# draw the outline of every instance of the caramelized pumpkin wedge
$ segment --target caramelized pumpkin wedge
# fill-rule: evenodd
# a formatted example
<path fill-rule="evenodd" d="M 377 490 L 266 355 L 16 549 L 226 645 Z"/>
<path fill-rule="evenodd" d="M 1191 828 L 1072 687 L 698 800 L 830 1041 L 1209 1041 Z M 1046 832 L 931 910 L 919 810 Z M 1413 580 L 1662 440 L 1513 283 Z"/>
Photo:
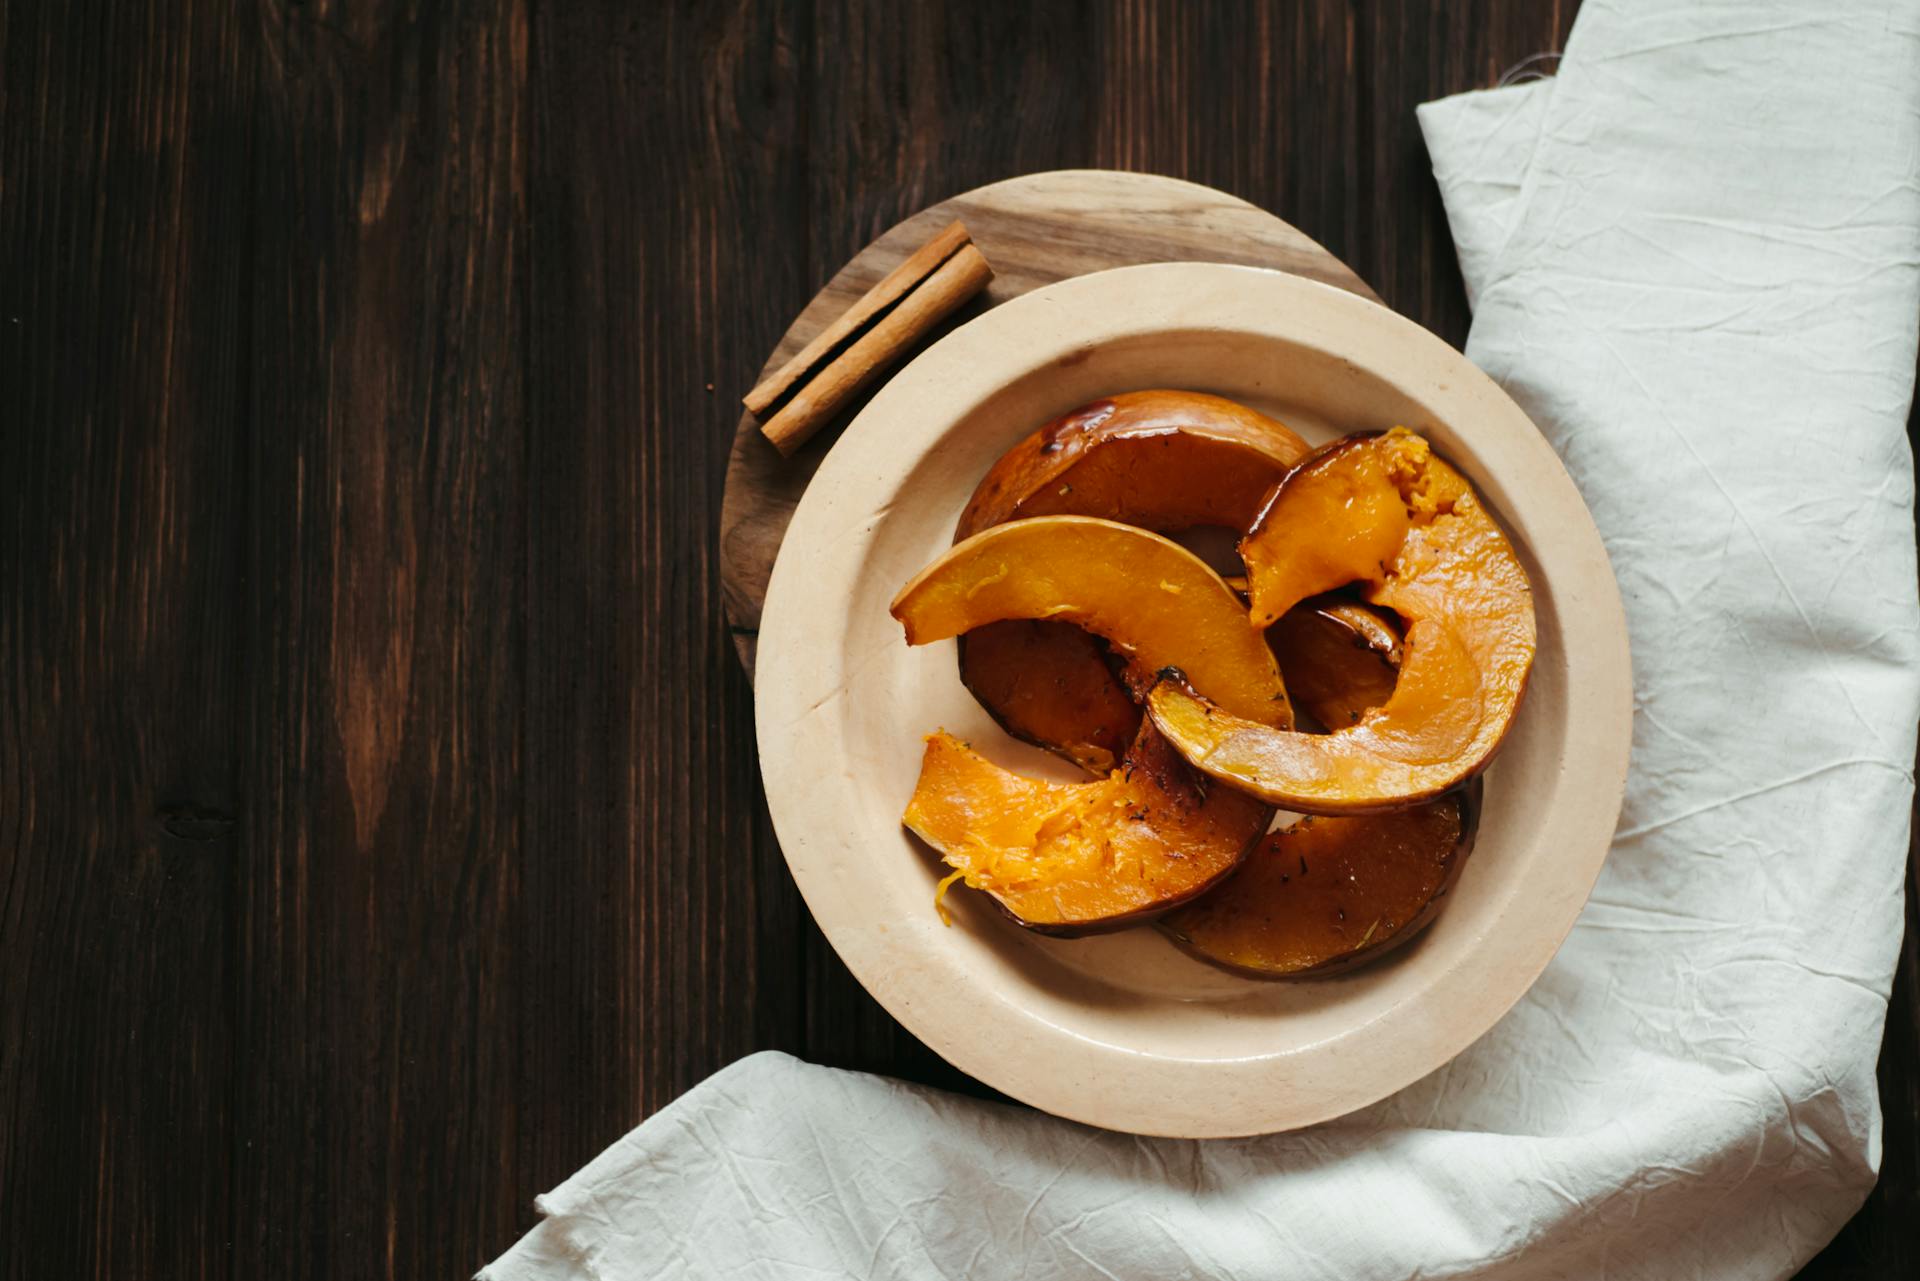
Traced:
<path fill-rule="evenodd" d="M 1097 516 L 1160 531 L 1212 524 L 1246 532 L 1274 484 L 1310 452 L 1304 441 L 1282 423 L 1225 398 L 1186 391 L 1150 390 L 1120 394 L 1084 405 L 1041 427 L 1008 450 L 983 477 L 959 520 L 956 541 L 1012 519 L 1057 514 Z"/>
<path fill-rule="evenodd" d="M 1354 724 L 1392 697 L 1401 658 L 1401 639 L 1394 624 L 1376 608 L 1338 596 L 1319 596 L 1299 603 L 1282 616 L 1267 633 L 1297 714 L 1303 713 L 1327 730 Z"/>
<path fill-rule="evenodd" d="M 1465 789 L 1411 809 L 1375 815 L 1306 818 L 1287 829 L 1267 835 L 1232 877 L 1197 901 L 1161 919 L 1160 927 L 1186 950 L 1225 969 L 1257 977 L 1301 977 L 1331 974 L 1370 960 L 1414 937 L 1434 916 L 1471 852 L 1478 822 L 1480 785 L 1477 779 Z"/>
<path fill-rule="evenodd" d="M 1390 698 L 1354 723 L 1322 736 L 1284 731 L 1241 715 L 1172 673 L 1148 694 L 1148 715 L 1194 765 L 1281 807 L 1309 813 L 1362 813 L 1410 806 L 1454 788 L 1486 766 L 1502 742 L 1522 699 L 1535 651 L 1535 621 L 1529 585 L 1516 553 L 1466 482 L 1416 435 L 1397 428 L 1386 435 L 1347 437 L 1310 458 L 1283 481 L 1241 549 L 1248 568 L 1251 619 L 1264 628 L 1307 596 L 1359 581 L 1365 600 L 1392 610 L 1407 624 L 1397 682 Z"/>
<path fill-rule="evenodd" d="M 1271 809 L 1229 788 L 1210 787 L 1145 723 L 1120 766 L 1102 780 L 1072 785 L 1028 778 L 999 767 L 944 731 L 928 737 L 919 780 L 902 822 L 941 853 L 957 879 L 990 895 L 1016 922 L 1041 932 L 1065 935 L 1101 932 L 1126 926 L 1189 901 L 1230 873 L 1270 823 Z"/>
<path fill-rule="evenodd" d="M 1121 393 L 1083 406 L 1042 426 L 1007 451 L 982 479 L 961 516 L 955 542 L 1010 519 L 1052 514 L 1097 516 L 1161 532 L 1215 525 L 1245 534 L 1273 486 L 1310 450 L 1298 435 L 1272 418 L 1217 396 L 1168 389 Z M 1100 644 L 1068 623 L 1017 619 L 985 625 L 960 638 L 960 677 L 976 698 L 1010 734 L 1104 774 L 1124 752 L 1141 720 L 1137 705 L 1107 663 Z"/>
<path fill-rule="evenodd" d="M 1125 684 L 1111 669 L 1103 641 L 1069 622 L 1018 619 L 986 624 L 959 637 L 961 678 L 976 699 L 1011 736 L 1050 750 L 1099 775 L 1113 769 L 1139 728 L 1143 714 Z"/>
<path fill-rule="evenodd" d="M 987 529 L 952 548 L 903 587 L 890 607 L 911 645 L 927 644 L 1009 618 L 1067 621 L 1106 639 L 1118 654 L 1146 672 L 1177 663 L 1197 689 L 1248 723 L 1281 729 L 1292 725 L 1291 711 L 1274 655 L 1222 579 L 1197 556 L 1162 536 L 1135 527 L 1090 517 L 1048 516 L 1014 521 Z"/>

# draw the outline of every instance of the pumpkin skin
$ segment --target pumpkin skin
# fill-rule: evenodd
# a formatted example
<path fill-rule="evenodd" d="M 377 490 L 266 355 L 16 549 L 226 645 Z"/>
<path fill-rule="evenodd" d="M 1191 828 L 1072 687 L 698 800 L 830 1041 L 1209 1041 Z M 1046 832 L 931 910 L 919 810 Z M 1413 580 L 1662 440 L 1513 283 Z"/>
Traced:
<path fill-rule="evenodd" d="M 1204 524 L 1246 532 L 1275 483 L 1311 452 L 1305 442 L 1284 424 L 1230 400 L 1194 392 L 1151 390 L 1120 394 L 1084 405 L 1039 428 L 1007 451 L 983 477 L 959 519 L 955 542 L 1012 519 L 1045 515 L 1091 515 L 1165 532 Z"/>
<path fill-rule="evenodd" d="M 959 661 L 962 680 L 977 701 L 1013 737 L 1054 752 L 1097 776 L 1111 771 L 1138 730 L 1144 714 L 1124 681 L 1110 666 L 1108 649 L 1099 638 L 1067 622 L 1018 619 L 985 624 L 959 637 Z"/>
<path fill-rule="evenodd" d="M 1274 655 L 1222 578 L 1190 551 L 1159 535 L 1129 525 L 1081 516 L 1045 516 L 1014 521 L 987 529 L 950 549 L 903 587 L 890 606 L 911 645 L 927 644 L 1005 619 L 1039 619 L 1069 622 L 1102 637 L 1137 670 L 1150 672 L 1177 662 L 1198 689 L 1247 722 L 1275 728 L 1291 727 L 1291 710 Z"/>
<path fill-rule="evenodd" d="M 1092 402 L 1044 425 L 1009 449 L 980 482 L 958 522 L 955 542 L 1012 519 L 1044 515 L 1088 515 L 1164 532 L 1214 525 L 1245 534 L 1273 486 L 1310 451 L 1302 438 L 1274 419 L 1220 397 L 1184 391 L 1152 390 L 1125 393 Z M 1132 740 L 1141 716 L 1136 700 L 1108 663 L 1102 646 L 1066 622 L 1021 620 L 986 624 L 960 638 L 960 677 L 982 706 L 1013 736 L 1055 752 L 1097 774 L 1107 772 Z"/>
<path fill-rule="evenodd" d="M 1408 807 L 1457 787 L 1489 764 L 1518 711 L 1534 656 L 1537 636 L 1530 587 L 1516 552 L 1462 476 L 1413 434 L 1397 428 L 1386 434 L 1343 438 L 1309 459 L 1284 480 L 1240 548 L 1248 567 L 1249 612 L 1255 626 L 1266 627 L 1308 596 L 1358 581 L 1364 600 L 1391 610 L 1407 623 L 1396 686 L 1386 703 L 1326 735 L 1299 733 L 1259 723 L 1207 698 L 1178 672 L 1166 672 L 1147 697 L 1148 714 L 1179 751 L 1197 767 L 1274 805 L 1304 813 L 1349 814 Z"/>
<path fill-rule="evenodd" d="M 1014 922 L 1042 933 L 1069 937 L 1124 928 L 1190 901 L 1230 874 L 1269 825 L 1272 811 L 1257 800 L 1226 788 L 1211 787 L 1176 754 L 1149 724 L 1143 723 L 1122 764 L 1103 779 L 1070 785 L 1030 778 L 1002 769 L 943 731 L 928 737 L 919 778 L 903 824 L 935 848 L 968 886 L 986 893 Z"/>
<path fill-rule="evenodd" d="M 1356 723 L 1392 696 L 1401 659 L 1401 641 L 1396 625 L 1375 608 L 1341 596 L 1319 596 L 1294 606 L 1267 631 L 1295 710 L 1327 730 Z"/>
<path fill-rule="evenodd" d="M 1189 953 L 1232 972 L 1259 978 L 1303 978 L 1334 974 L 1368 962 L 1413 938 L 1432 920 L 1471 854 L 1480 814 L 1480 783 L 1477 779 L 1461 790 L 1409 810 L 1348 817 L 1310 817 L 1265 837 L 1233 876 L 1199 899 L 1161 919 L 1159 928 Z"/>

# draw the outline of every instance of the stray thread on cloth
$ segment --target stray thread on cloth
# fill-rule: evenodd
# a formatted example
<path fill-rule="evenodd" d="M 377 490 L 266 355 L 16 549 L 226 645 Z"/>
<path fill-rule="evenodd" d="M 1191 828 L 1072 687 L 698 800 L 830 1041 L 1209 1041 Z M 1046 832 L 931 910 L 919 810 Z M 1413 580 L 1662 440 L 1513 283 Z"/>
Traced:
<path fill-rule="evenodd" d="M 1511 66 L 1501 75 L 1495 87 L 1501 87 L 1551 78 L 1555 73 L 1563 54 L 1557 51 L 1546 51 L 1532 54 Z"/>

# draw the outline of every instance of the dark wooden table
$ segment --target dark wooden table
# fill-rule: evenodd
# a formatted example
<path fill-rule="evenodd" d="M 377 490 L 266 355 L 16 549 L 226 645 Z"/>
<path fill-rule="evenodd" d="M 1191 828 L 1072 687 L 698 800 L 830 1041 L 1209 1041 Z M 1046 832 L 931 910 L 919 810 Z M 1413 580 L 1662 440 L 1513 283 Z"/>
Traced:
<path fill-rule="evenodd" d="M 757 1048 L 969 1088 L 867 999 L 814 929 L 773 844 L 756 773 L 749 692 L 724 630 L 714 566 L 720 485 L 739 396 L 791 316 L 838 265 L 889 223 L 948 193 L 1026 170 L 1092 165 L 1164 172 L 1216 185 L 1281 213 L 1344 257 L 1393 305 L 1458 344 L 1470 318 L 1412 110 L 1423 99 L 1494 83 L 1513 62 L 1564 40 L 1572 3 L 946 4 L 719 3 L 0 0 L 0 1275 L 10 1278 L 462 1277 L 535 1222 L 529 1200 L 709 1072 Z M 1920 1071 L 1913 916 L 1882 1062 L 1888 1132 L 1880 1190 L 1808 1276 L 1915 1276 Z"/>

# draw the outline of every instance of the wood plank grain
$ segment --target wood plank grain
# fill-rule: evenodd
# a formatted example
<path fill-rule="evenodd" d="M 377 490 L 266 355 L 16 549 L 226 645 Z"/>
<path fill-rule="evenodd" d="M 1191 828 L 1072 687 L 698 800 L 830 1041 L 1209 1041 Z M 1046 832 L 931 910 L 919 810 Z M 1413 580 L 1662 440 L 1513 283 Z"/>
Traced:
<path fill-rule="evenodd" d="M 519 1137 L 521 859 L 526 425 L 524 392 L 526 10 L 520 0 L 265 6 L 253 192 L 250 514 L 244 611 L 251 682 L 241 768 L 246 798 L 237 893 L 237 1110 L 246 1125 L 234 1156 L 234 1275 L 311 1278 L 467 1276 L 525 1221 L 525 1188 L 512 1163 Z"/>
<path fill-rule="evenodd" d="M 809 922 L 772 840 L 756 778 L 749 688 L 727 648 L 716 565 L 720 486 L 741 392 L 821 281 L 885 228 L 942 197 L 1021 172 L 1086 165 L 1151 170 L 1216 185 L 1286 217 L 1353 265 L 1389 302 L 1457 344 L 1470 319 L 1411 108 L 1424 99 L 1493 83 L 1507 66 L 1565 39 L 1572 3 L 1508 0 L 1252 3 L 787 0 L 744 6 L 592 0 L 259 0 L 253 5 L 0 1 L 0 1277 L 464 1276 L 534 1220 L 528 1201 L 717 1066 L 760 1047 L 972 1089 L 867 1000 Z M 1882 1053 L 1883 1175 L 1865 1209 L 1803 1275 L 1866 1279 L 1920 1274 L 1920 920 L 1910 917 Z"/>
<path fill-rule="evenodd" d="M 246 240 L 247 214 L 231 183 L 249 164 L 252 94 L 235 14 L 155 3 L 0 4 L 0 644 L 0 1277 L 225 1277 L 233 1143 L 230 912 L 236 859 L 236 720 L 244 699 L 236 603 L 243 569 L 231 531 L 249 503 L 241 479 L 245 409 L 236 372 L 245 350 L 246 271 L 226 248 Z"/>
<path fill-rule="evenodd" d="M 640 1119 L 726 1063 L 757 1048 L 800 1049 L 799 930 L 805 912 L 772 839 L 758 782 L 749 690 L 727 643 L 716 564 L 721 485 L 741 393 L 788 319 L 788 298 L 804 289 L 803 5 L 620 4 L 594 1 L 536 8 L 528 393 L 535 444 L 528 457 L 527 801 L 522 950 L 533 970 L 521 1013 L 530 1031 L 523 1048 L 522 1198 L 553 1184 Z"/>

